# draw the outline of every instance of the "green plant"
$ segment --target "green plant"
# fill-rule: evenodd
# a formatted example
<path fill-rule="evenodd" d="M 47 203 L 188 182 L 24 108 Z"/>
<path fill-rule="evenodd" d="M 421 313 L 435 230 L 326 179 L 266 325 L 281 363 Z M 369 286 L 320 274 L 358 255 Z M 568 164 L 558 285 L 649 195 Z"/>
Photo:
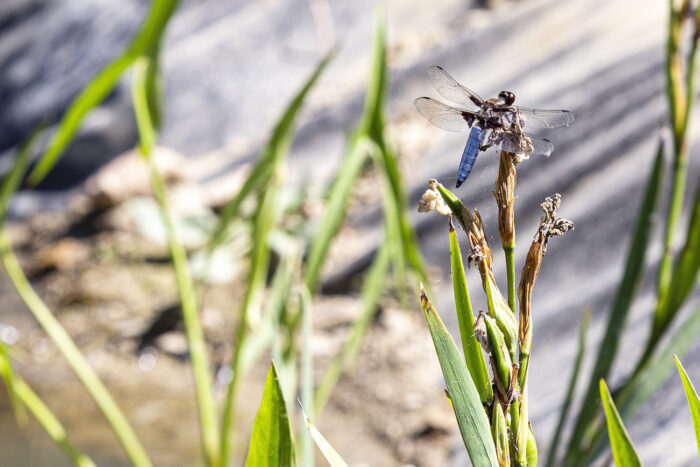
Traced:
<path fill-rule="evenodd" d="M 678 330 L 670 333 L 670 325 L 689 297 L 697 277 L 700 259 L 700 186 L 696 187 L 696 192 L 683 248 L 678 254 L 674 254 L 675 246 L 673 241 L 678 229 L 686 186 L 688 155 L 688 124 L 690 120 L 694 94 L 695 62 L 700 34 L 700 8 L 691 9 L 692 1 L 669 0 L 669 27 L 666 54 L 666 95 L 669 106 L 669 122 L 671 130 L 673 170 L 670 186 L 664 187 L 664 140 L 660 142 L 637 219 L 637 223 L 628 253 L 626 266 L 609 317 L 604 337 L 599 347 L 595 364 L 563 458 L 564 466 L 584 465 L 603 448 L 603 426 L 598 403 L 599 391 L 599 380 L 607 378 L 617 355 L 618 344 L 639 283 L 644 273 L 645 259 L 656 218 L 659 197 L 666 190 L 670 192 L 668 212 L 664 220 L 665 232 L 662 257 L 658 273 L 656 302 L 649 338 L 634 370 L 614 391 L 623 417 L 631 415 L 639 406 L 670 374 L 667 356 L 673 352 L 683 354 L 693 336 L 689 332 L 697 330 L 698 312 L 694 312 Z M 552 445 L 546 465 L 553 465 L 556 461 L 556 445 Z M 689 43 L 684 48 L 684 32 L 690 28 Z M 558 426 L 563 426 L 567 414 L 562 411 Z M 661 348 L 663 337 L 671 334 L 665 347 Z M 554 435 L 557 440 L 561 432 L 559 428 Z M 576 385 L 573 378 L 570 386 Z"/>
<path fill-rule="evenodd" d="M 454 295 L 463 352 L 463 358 L 423 290 L 421 294 L 421 302 L 447 386 L 447 393 L 455 413 L 463 440 L 473 466 L 537 466 L 537 447 L 528 416 L 527 378 L 532 344 L 532 292 L 549 238 L 573 230 L 573 223 L 557 217 L 556 211 L 562 201 L 559 194 L 545 200 L 541 207 L 544 213 L 528 254 L 517 291 L 520 308 L 517 323 L 513 306 L 514 298 L 507 301 L 499 291 L 493 272 L 493 253 L 487 241 L 481 216 L 477 210 L 470 211 L 457 197 L 433 179 L 418 208 L 422 212 L 434 210 L 451 218 L 448 223 Z M 499 230 L 506 260 L 509 289 L 514 289 L 513 253 L 514 243 L 514 198 L 517 156 L 502 150 L 494 194 L 499 210 Z M 468 260 L 478 268 L 487 301 L 488 313 L 481 311 L 474 321 L 459 244 L 451 219 L 453 214 L 466 234 L 470 251 Z M 480 348 L 479 342 L 486 352 L 492 371 L 493 383 L 488 374 L 485 357 Z"/>
<path fill-rule="evenodd" d="M 603 406 L 607 422 L 608 432 L 612 448 L 615 464 L 619 466 L 641 466 L 642 464 L 624 425 L 621 417 L 615 405 L 611 395 L 604 380 L 600 380 L 600 392 Z M 698 448 L 698 454 L 700 458 L 700 401 L 693 385 L 689 379 L 679 359 L 674 355 L 674 359 L 684 388 L 690 409 L 695 431 L 695 436 Z"/>

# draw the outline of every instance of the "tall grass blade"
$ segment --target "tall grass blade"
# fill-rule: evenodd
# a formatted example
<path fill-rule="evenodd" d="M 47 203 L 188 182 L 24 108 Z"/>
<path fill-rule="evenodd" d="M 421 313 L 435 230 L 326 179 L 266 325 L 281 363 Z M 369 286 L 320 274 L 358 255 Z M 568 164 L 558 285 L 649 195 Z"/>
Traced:
<path fill-rule="evenodd" d="M 466 281 L 465 271 L 456 233 L 450 219 L 449 228 L 451 267 L 456 310 L 462 347 L 467 367 L 481 398 L 482 402 L 492 401 L 493 397 L 493 391 L 481 347 L 474 334 L 474 317 Z"/>
<path fill-rule="evenodd" d="M 549 467 L 554 465 L 562 431 L 567 418 L 569 409 L 575 395 L 575 391 L 585 351 L 587 334 L 591 318 L 591 309 L 586 309 L 583 314 L 581 322 L 580 331 L 577 354 L 568 387 L 566 396 L 559 415 L 559 419 L 552 438 L 548 452 L 546 466 Z"/>
<path fill-rule="evenodd" d="M 328 462 L 331 467 L 348 467 L 346 463 L 332 446 L 314 425 L 304 411 L 302 406 L 302 413 L 309 432 L 313 440 Z"/>
<path fill-rule="evenodd" d="M 614 403 L 604 380 L 602 378 L 599 384 L 602 403 L 607 419 L 608 432 L 610 437 L 614 460 L 616 465 L 620 467 L 641 467 L 641 463 Z"/>
<path fill-rule="evenodd" d="M 314 398 L 313 357 L 311 343 L 313 336 L 313 320 L 311 300 L 311 296 L 307 288 L 303 286 L 300 293 L 301 302 L 302 324 L 302 330 L 303 334 L 302 338 L 301 387 L 301 403 L 313 409 L 314 405 Z M 303 467 L 314 467 L 314 456 L 312 440 L 309 431 L 302 428 L 300 432 L 301 438 L 301 456 Z M 308 421 L 308 417 L 304 413 L 304 418 Z"/>
<path fill-rule="evenodd" d="M 177 0 L 153 0 L 149 13 L 140 31 L 134 38 L 126 50 L 118 57 L 101 70 L 98 74 L 81 92 L 72 102 L 62 119 L 56 132 L 52 137 L 48 147 L 29 176 L 29 182 L 34 185 L 42 181 L 58 160 L 75 136 L 84 118 L 91 110 L 102 102 L 113 89 L 123 73 L 137 59 L 141 56 L 156 48 L 164 32 L 166 25 L 177 5 Z"/>
<path fill-rule="evenodd" d="M 356 357 L 360 350 L 363 338 L 378 308 L 378 304 L 388 271 L 390 259 L 388 246 L 385 242 L 379 250 L 364 281 L 361 294 L 363 305 L 363 311 L 353 323 L 349 332 L 349 336 L 326 370 L 316 392 L 314 409 L 316 416 L 321 414 L 343 370 Z"/>
<path fill-rule="evenodd" d="M 335 53 L 335 49 L 331 49 L 320 61 L 301 89 L 295 96 L 285 110 L 281 118 L 277 123 L 270 138 L 253 170 L 235 197 L 228 201 L 222 210 L 219 220 L 210 237 L 208 251 L 212 253 L 223 240 L 230 223 L 238 214 L 241 204 L 254 189 L 269 185 L 269 180 L 277 165 L 286 157 L 293 138 L 295 125 L 298 114 L 308 94 L 316 83 Z"/>
<path fill-rule="evenodd" d="M 151 115 L 148 109 L 148 90 L 147 83 L 148 59 L 142 58 L 135 63 L 132 85 L 132 96 L 135 114 L 140 136 L 140 146 L 142 154 L 150 169 L 152 187 L 167 234 L 169 248 L 181 302 L 183 318 L 195 382 L 203 451 L 209 465 L 218 465 L 219 439 L 216 412 L 213 396 L 211 378 L 206 345 L 201 324 L 199 320 L 197 299 L 188 265 L 186 252 L 177 238 L 168 206 L 165 185 L 152 158 L 152 151 L 156 137 L 155 130 L 150 119 Z"/>
<path fill-rule="evenodd" d="M 498 463 L 494 445 L 492 440 L 488 418 L 481 402 L 479 394 L 468 372 L 464 361 L 450 335 L 436 311 L 430 303 L 421 286 L 421 303 L 449 393 L 462 437 L 468 452 L 473 467 L 497 467 Z"/>
<path fill-rule="evenodd" d="M 23 425 L 26 421 L 27 417 L 25 408 L 19 395 L 16 388 L 19 377 L 17 376 L 12 364 L 7 347 L 2 339 L 0 339 L 0 364 L 0 374 L 6 386 L 11 406 L 18 424 Z"/>
<path fill-rule="evenodd" d="M 271 363 L 267 377 L 260 406 L 254 422 L 246 463 L 246 467 L 261 467 L 296 466 L 296 461 L 291 426 L 277 371 L 275 365 Z"/>
<path fill-rule="evenodd" d="M 30 161 L 30 157 L 37 139 L 46 126 L 42 124 L 33 130 L 30 135 L 20 148 L 17 156 L 10 170 L 4 178 L 0 190 L 0 226 L 4 225 L 8 210 L 11 198 L 19 188 L 26 173 Z"/>
<path fill-rule="evenodd" d="M 221 438 L 221 455 L 222 463 L 226 466 L 231 452 L 230 441 L 235 422 L 235 405 L 238 387 L 243 376 L 243 353 L 249 333 L 251 327 L 261 328 L 260 307 L 269 265 L 270 247 L 268 241 L 269 235 L 277 220 L 279 213 L 277 207 L 279 196 L 280 181 L 279 166 L 275 172 L 271 174 L 274 181 L 264 192 L 253 221 L 253 227 L 252 236 L 253 242 L 246 288 L 241 309 L 231 363 L 232 379 L 229 384 L 225 400 Z"/>
<path fill-rule="evenodd" d="M 66 432 L 63 426 L 51 411 L 31 388 L 20 377 L 16 377 L 14 381 L 14 386 L 13 390 L 20 402 L 26 406 L 34 416 L 55 444 L 66 454 L 73 464 L 79 467 L 95 467 L 94 462 L 86 455 L 80 452 L 67 438 Z M 0 371 L 3 375 L 7 372 L 11 362 L 5 353 L 0 353 Z"/>
<path fill-rule="evenodd" d="M 322 267 L 332 240 L 346 216 L 346 208 L 354 182 L 358 177 L 371 149 L 372 144 L 370 140 L 362 136 L 356 135 L 352 138 L 348 153 L 343 162 L 338 175 L 329 192 L 325 213 L 322 219 L 321 224 L 312 239 L 304 273 L 304 282 L 307 288 L 313 293 L 317 288 Z"/>
<path fill-rule="evenodd" d="M 132 463 L 137 466 L 150 466 L 151 462 L 141 444 L 127 420 L 106 388 L 73 341 L 48 308 L 32 288 L 22 270 L 12 249 L 10 240 L 7 234 L 4 230 L 0 232 L 0 256 L 10 279 L 19 294 L 28 308 L 65 358 L 101 411 L 114 431 Z"/>
<path fill-rule="evenodd" d="M 684 368 L 677 356 L 674 355 L 674 359 L 676 363 L 683 385 L 689 405 L 694 427 L 699 457 L 700 455 L 700 400 L 697 393 Z"/>
<path fill-rule="evenodd" d="M 661 142 L 650 174 L 637 218 L 637 222 L 629 250 L 623 277 L 617 292 L 608 321 L 606 331 L 599 348 L 598 354 L 591 378 L 568 445 L 564 465 L 572 465 L 580 460 L 579 450 L 584 434 L 597 412 L 598 386 L 598 381 L 607 377 L 615 357 L 628 313 L 638 285 L 643 274 L 645 258 L 654 223 L 654 215 L 658 202 L 663 174 L 663 146 Z"/>

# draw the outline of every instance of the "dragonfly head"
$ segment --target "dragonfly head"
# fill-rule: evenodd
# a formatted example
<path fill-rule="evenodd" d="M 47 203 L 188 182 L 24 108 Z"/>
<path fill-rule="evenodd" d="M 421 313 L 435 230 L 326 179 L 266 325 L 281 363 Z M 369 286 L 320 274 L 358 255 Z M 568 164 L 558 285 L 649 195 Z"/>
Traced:
<path fill-rule="evenodd" d="M 504 101 L 505 105 L 509 105 L 508 106 L 512 105 L 515 99 L 515 94 L 509 91 L 501 91 L 498 96 Z"/>

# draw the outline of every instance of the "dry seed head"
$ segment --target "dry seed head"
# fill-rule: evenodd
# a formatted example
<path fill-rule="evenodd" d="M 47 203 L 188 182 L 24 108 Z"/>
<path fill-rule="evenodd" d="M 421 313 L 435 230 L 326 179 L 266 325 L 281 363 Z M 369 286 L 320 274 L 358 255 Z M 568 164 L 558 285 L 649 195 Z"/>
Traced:
<path fill-rule="evenodd" d="M 424 193 L 418 203 L 418 211 L 423 213 L 435 210 L 440 214 L 447 216 L 451 215 L 451 211 L 444 201 L 437 189 L 438 181 L 432 178 L 429 182 L 429 188 Z"/>
<path fill-rule="evenodd" d="M 475 337 L 482 347 L 487 354 L 490 353 L 488 342 L 487 333 L 485 322 L 486 315 L 484 311 L 479 311 L 477 318 L 473 327 Z"/>
<path fill-rule="evenodd" d="M 515 236 L 514 227 L 514 189 L 516 184 L 517 178 L 514 159 L 514 154 L 505 151 L 501 151 L 500 162 L 496 181 L 494 194 L 498 207 L 499 229 L 501 240 L 503 245 L 513 245 Z"/>

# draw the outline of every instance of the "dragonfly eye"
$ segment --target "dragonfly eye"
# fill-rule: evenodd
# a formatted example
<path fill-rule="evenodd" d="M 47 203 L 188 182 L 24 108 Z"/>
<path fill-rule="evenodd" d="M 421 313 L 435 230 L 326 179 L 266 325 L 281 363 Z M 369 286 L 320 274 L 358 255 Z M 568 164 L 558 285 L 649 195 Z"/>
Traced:
<path fill-rule="evenodd" d="M 499 93 L 499 97 L 504 101 L 506 105 L 512 105 L 515 99 L 515 95 L 512 92 L 508 91 L 502 91 Z"/>

